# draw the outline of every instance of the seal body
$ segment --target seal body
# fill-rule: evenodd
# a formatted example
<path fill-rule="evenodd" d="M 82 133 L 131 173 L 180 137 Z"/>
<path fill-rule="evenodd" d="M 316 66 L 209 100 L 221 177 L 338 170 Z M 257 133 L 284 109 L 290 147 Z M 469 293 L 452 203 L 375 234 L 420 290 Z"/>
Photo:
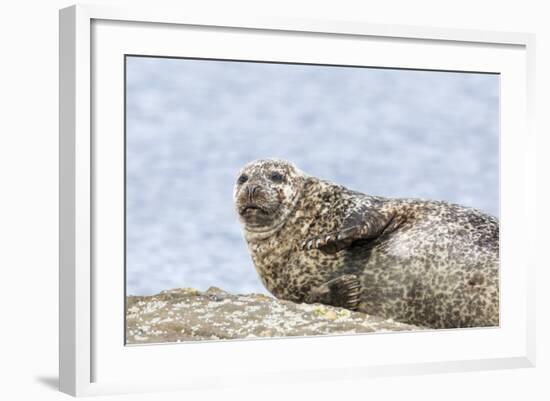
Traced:
<path fill-rule="evenodd" d="M 498 282 L 499 260 L 499 225 L 497 219 L 474 209 L 444 202 L 413 199 L 391 199 L 366 195 L 329 182 L 305 175 L 288 162 L 271 160 L 252 162 L 241 171 L 235 189 L 235 203 L 244 226 L 244 235 L 255 266 L 264 285 L 275 297 L 296 302 L 317 302 L 344 307 L 408 323 L 436 328 L 495 326 L 499 324 L 499 287 Z"/>

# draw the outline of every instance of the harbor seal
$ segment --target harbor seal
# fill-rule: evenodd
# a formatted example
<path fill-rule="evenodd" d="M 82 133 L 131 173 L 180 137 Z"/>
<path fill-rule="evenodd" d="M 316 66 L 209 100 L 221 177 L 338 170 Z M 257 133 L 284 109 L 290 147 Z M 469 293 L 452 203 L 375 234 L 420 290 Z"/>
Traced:
<path fill-rule="evenodd" d="M 499 322 L 499 224 L 497 219 L 475 209 L 441 201 L 387 198 L 367 195 L 303 173 L 290 162 L 279 160 L 258 160 L 245 165 L 238 174 L 234 189 L 234 201 L 251 257 L 262 283 L 275 297 L 296 302 L 321 303 L 360 311 L 407 323 L 433 328 L 498 326 Z"/>

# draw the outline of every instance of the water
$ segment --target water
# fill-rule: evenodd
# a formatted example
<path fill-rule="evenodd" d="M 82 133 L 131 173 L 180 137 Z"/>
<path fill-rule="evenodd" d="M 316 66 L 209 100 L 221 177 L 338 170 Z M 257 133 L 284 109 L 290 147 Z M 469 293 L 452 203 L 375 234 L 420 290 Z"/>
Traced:
<path fill-rule="evenodd" d="M 232 202 L 232 190 L 237 171 L 247 162 L 258 158 L 273 157 L 291 160 L 303 171 L 369 194 L 393 197 L 412 197 L 445 200 L 475 207 L 497 216 L 499 211 L 498 150 L 499 120 L 499 78 L 495 75 L 211 61 L 129 57 L 127 63 L 127 294 L 151 294 L 174 287 L 192 287 L 203 290 L 213 285 L 235 293 L 266 292 L 257 276 L 246 248 Z"/>

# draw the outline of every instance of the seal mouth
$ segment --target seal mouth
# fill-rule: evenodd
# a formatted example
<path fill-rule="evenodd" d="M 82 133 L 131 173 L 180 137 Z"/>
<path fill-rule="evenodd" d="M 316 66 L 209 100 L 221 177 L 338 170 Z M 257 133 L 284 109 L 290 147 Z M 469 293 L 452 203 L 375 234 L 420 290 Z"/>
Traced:
<path fill-rule="evenodd" d="M 245 215 L 253 213 L 257 213 L 268 214 L 267 210 L 258 205 L 254 204 L 244 204 L 239 210 L 240 215 Z"/>

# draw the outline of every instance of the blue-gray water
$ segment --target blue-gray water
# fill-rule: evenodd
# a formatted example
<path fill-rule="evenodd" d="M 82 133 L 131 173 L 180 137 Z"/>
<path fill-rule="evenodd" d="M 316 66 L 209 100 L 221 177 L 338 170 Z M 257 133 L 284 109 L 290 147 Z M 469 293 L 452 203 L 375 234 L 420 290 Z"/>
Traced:
<path fill-rule="evenodd" d="M 499 211 L 498 153 L 499 83 L 497 75 L 291 65 L 134 57 L 128 57 L 127 67 L 127 294 L 151 294 L 173 287 L 192 287 L 202 290 L 214 285 L 235 293 L 264 292 L 248 254 L 232 204 L 232 188 L 238 169 L 249 160 L 270 157 L 291 160 L 306 173 L 328 179 L 366 193 L 391 197 L 413 197 L 445 200 L 475 207 L 494 215 Z"/>

